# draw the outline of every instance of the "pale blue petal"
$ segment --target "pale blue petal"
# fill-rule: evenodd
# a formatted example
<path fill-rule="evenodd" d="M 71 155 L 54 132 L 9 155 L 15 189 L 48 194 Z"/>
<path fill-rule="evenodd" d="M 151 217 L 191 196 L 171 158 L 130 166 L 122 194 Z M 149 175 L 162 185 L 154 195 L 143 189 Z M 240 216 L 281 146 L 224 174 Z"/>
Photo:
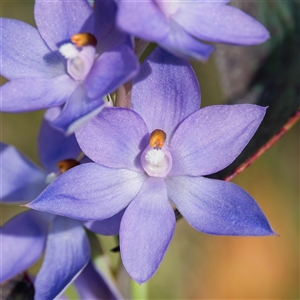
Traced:
<path fill-rule="evenodd" d="M 169 34 L 165 38 L 158 41 L 159 45 L 165 49 L 172 54 L 182 58 L 194 60 L 205 61 L 210 57 L 215 48 L 213 46 L 205 44 L 199 41 L 192 36 L 179 25 L 175 21 L 170 21 L 170 29 Z"/>
<path fill-rule="evenodd" d="M 94 4 L 94 13 L 96 17 L 95 22 L 95 36 L 98 42 L 97 45 L 97 53 L 102 53 L 111 48 L 124 43 L 128 37 L 128 35 L 121 31 L 116 27 L 115 21 L 117 9 L 117 4 L 112 0 L 97 0 Z"/>
<path fill-rule="evenodd" d="M 85 87 L 80 83 L 70 96 L 63 108 L 61 112 L 57 118 L 50 122 L 51 125 L 59 129 L 69 135 L 73 133 L 79 129 L 87 123 L 92 119 L 104 108 L 105 104 L 102 97 L 91 99 L 87 95 Z"/>
<path fill-rule="evenodd" d="M 0 37 L 1 41 L 0 45 L 1 59 L 1 75 L 5 77 L 9 80 L 19 78 L 33 77 L 38 78 L 51 78 L 61 75 L 65 73 L 63 62 L 60 57 L 50 51 L 39 34 L 36 28 L 21 21 L 11 19 L 1 18 L 0 21 L 0 30 L 1 34 Z"/>
<path fill-rule="evenodd" d="M 15 148 L 0 142 L 0 160 L 1 178 L 0 201 L 7 204 L 22 203 L 31 201 L 39 195 L 46 186 L 46 173 L 37 166 L 31 161 L 23 155 Z"/>
<path fill-rule="evenodd" d="M 156 48 L 143 63 L 140 71 L 134 82 L 132 93 L 132 109 L 141 115 L 147 125 L 150 134 L 154 129 L 160 129 L 165 131 L 167 135 L 167 140 L 169 140 L 178 124 L 189 115 L 199 109 L 200 105 L 200 91 L 198 81 L 194 72 L 191 66 L 187 61 L 171 55 L 160 48 Z"/>
<path fill-rule="evenodd" d="M 105 95 L 114 91 L 120 86 L 131 79 L 136 75 L 138 71 L 139 65 L 138 61 L 133 51 L 129 46 L 125 45 L 120 45 L 111 49 L 100 55 L 94 63 L 92 68 L 84 82 L 86 89 L 88 97 L 92 99 L 105 96 Z"/>
<path fill-rule="evenodd" d="M 1 255 L 0 260 L 1 264 L 0 283 L 1 283 L 11 278 L 24 271 L 34 264 L 40 257 L 44 251 L 48 230 L 49 221 L 51 220 L 51 216 L 44 213 L 33 211 L 26 211 L 14 217 L 1 227 L 0 235 L 1 249 Z"/>
<path fill-rule="evenodd" d="M 134 280 L 140 284 L 148 280 L 156 271 L 160 264 L 172 238 L 175 227 L 175 216 L 172 208 L 168 200 L 166 185 L 164 179 L 161 178 L 149 177 L 145 183 L 137 196 L 131 203 L 126 210 L 121 222 L 120 235 L 120 246 L 122 261 L 128 273 Z"/>
<path fill-rule="evenodd" d="M 266 108 L 251 104 L 241 104 L 239 105 L 223 105 L 209 106 L 202 109 L 190 116 L 182 123 L 176 131 L 170 145 L 173 161 L 173 166 L 170 175 L 187 175 L 196 176 L 212 174 L 223 169 L 233 162 L 249 142 L 262 121 L 266 111 Z"/>
<path fill-rule="evenodd" d="M 239 187 L 233 183 L 201 177 L 178 176 L 167 179 L 168 194 L 172 202 L 173 202 L 189 224 L 197 230 L 208 234 L 221 235 L 248 236 L 256 236 L 275 235 L 261 209 L 252 197 Z"/>
<path fill-rule="evenodd" d="M 85 221 L 106 219 L 113 216 L 125 208 L 138 193 L 146 177 L 145 175 L 133 171 L 122 169 L 112 169 L 103 167 L 94 163 L 87 163 L 73 168 L 62 174 L 47 187 L 40 196 L 27 206 L 31 208 Z"/>
<path fill-rule="evenodd" d="M 41 162 L 47 171 L 49 173 L 58 171 L 57 164 L 59 161 L 67 159 L 75 159 L 80 155 L 81 151 L 74 134 L 67 137 L 65 134 L 51 126 L 48 121 L 44 119 L 41 126 L 38 138 L 38 142 L 39 156 Z"/>
<path fill-rule="evenodd" d="M 63 43 L 69 42 L 72 35 L 79 33 L 88 32 L 92 34 L 94 33 L 94 18 L 93 11 L 87 0 L 80 0 L 73 1 L 57 0 L 48 1 L 42 0 L 36 0 L 34 12 L 36 23 L 40 33 L 43 38 L 52 51 L 56 51 Z"/>
<path fill-rule="evenodd" d="M 79 144 L 84 153 L 95 162 L 101 165 L 112 168 L 124 168 L 141 172 L 142 168 L 140 162 L 140 154 L 149 142 L 149 137 L 145 123 L 140 116 L 131 110 L 122 108 L 105 108 L 101 113 L 84 127 L 76 133 L 76 136 Z"/>
<path fill-rule="evenodd" d="M 262 43 L 269 38 L 269 34 L 265 27 L 257 21 L 237 8 L 226 5 L 219 5 L 219 3 L 204 3 L 200 1 L 198 2 L 181 2 L 178 10 L 172 17 L 177 23 L 181 25 L 184 29 L 197 38 L 213 42 L 218 42 L 241 45 L 250 45 Z"/>
<path fill-rule="evenodd" d="M 117 0 L 118 8 L 117 17 L 116 21 L 119 28 L 125 32 L 129 33 L 133 35 L 149 41 L 164 38 L 168 34 L 169 28 L 169 22 L 167 17 L 162 14 L 162 13 L 155 3 L 151 0 L 139 0 L 135 1 L 121 0 Z"/>
<path fill-rule="evenodd" d="M 123 210 L 118 213 L 110 218 L 99 221 L 90 221 L 85 223 L 84 226 L 88 228 L 90 230 L 96 233 L 103 235 L 118 235 L 119 233 L 121 220 L 123 216 L 124 212 L 124 210 Z"/>
<path fill-rule="evenodd" d="M 76 277 L 86 265 L 90 258 L 90 245 L 84 229 L 79 221 L 61 217 L 56 217 L 53 222 L 47 241 L 45 255 L 42 266 L 37 275 L 35 282 L 35 300 L 48 299 L 53 299 L 64 291 L 64 290 Z"/>
<path fill-rule="evenodd" d="M 2 99 L 0 110 L 4 112 L 24 112 L 58 106 L 66 102 L 76 88 L 77 83 L 71 79 L 68 75 L 61 75 L 61 76 L 49 79 L 45 78 L 25 78 L 15 79 L 1 86 Z"/>
<path fill-rule="evenodd" d="M 78 292 L 81 299 L 88 300 L 96 299 L 115 300 L 121 300 L 122 298 L 118 292 L 116 288 L 108 277 L 103 272 L 95 267 L 91 261 L 90 261 L 87 266 L 83 269 L 82 273 L 75 279 L 74 284 Z"/>

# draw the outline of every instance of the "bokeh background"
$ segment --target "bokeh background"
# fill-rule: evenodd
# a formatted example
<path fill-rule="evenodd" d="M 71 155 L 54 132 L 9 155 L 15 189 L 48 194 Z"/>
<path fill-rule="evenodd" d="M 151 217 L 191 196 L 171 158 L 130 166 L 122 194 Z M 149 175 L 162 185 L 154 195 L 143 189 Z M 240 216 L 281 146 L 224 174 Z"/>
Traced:
<path fill-rule="evenodd" d="M 153 299 L 299 299 L 299 133 L 300 127 L 297 123 L 288 133 L 249 168 L 233 180 L 255 198 L 265 213 L 274 229 L 281 236 L 275 237 L 222 237 L 205 235 L 196 231 L 183 219 L 178 222 L 174 238 L 160 267 L 148 284 L 148 298 Z M 286 28 L 294 26 L 299 21 L 285 5 L 283 1 L 270 3 L 265 1 L 256 2 L 242 1 L 233 3 L 254 16 L 267 26 L 271 26 L 272 39 L 261 46 L 250 47 L 218 46 L 214 56 L 206 63 L 192 63 L 201 84 L 203 106 L 221 103 L 238 98 L 243 102 L 252 102 L 254 97 L 241 97 L 247 93 L 247 87 L 259 66 L 275 45 L 283 41 Z M 1 141 L 15 146 L 38 164 L 37 145 L 36 141 L 43 112 L 39 111 L 23 114 L 1 114 Z M 33 13 L 34 1 L 10 1 L 1 1 L 1 16 L 21 20 L 34 25 Z M 24 208 L 16 206 L 2 206 L 0 212 L 1 225 Z M 99 238 L 107 251 L 117 245 L 115 240 L 109 237 Z M 118 262 L 118 254 L 108 253 L 114 267 Z M 5 79 L 1 78 L 1 84 L 5 83 Z M 76 299 L 74 294 L 70 294 L 72 299 Z M 37 265 L 32 270 L 37 271 Z M 282 70 L 283 74 L 288 70 Z"/>

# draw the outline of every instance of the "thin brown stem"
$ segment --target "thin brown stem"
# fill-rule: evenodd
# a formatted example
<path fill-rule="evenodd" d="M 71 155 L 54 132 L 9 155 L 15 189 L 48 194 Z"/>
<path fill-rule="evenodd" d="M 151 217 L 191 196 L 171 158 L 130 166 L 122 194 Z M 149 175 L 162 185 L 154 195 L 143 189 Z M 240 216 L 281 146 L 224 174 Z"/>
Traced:
<path fill-rule="evenodd" d="M 132 81 L 130 81 L 126 83 L 118 88 L 116 92 L 116 106 L 121 107 L 130 108 L 131 100 L 132 85 Z"/>

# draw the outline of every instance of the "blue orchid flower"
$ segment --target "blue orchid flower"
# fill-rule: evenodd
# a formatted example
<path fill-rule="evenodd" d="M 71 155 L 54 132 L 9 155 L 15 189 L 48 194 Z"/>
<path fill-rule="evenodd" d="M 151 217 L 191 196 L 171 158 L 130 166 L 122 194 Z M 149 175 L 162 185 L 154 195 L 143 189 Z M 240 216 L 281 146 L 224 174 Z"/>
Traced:
<path fill-rule="evenodd" d="M 227 167 L 241 152 L 255 133 L 265 114 L 266 108 L 251 104 L 210 106 L 199 110 L 200 104 L 200 91 L 197 79 L 190 65 L 187 61 L 175 57 L 160 49 L 156 49 L 144 62 L 134 84 L 132 92 L 132 109 L 118 108 L 106 108 L 94 119 L 76 133 L 77 140 L 86 155 L 95 162 L 78 166 L 63 174 L 47 187 L 40 196 L 27 206 L 31 208 L 85 221 L 106 219 L 125 209 L 120 228 L 120 250 L 124 266 L 132 278 L 139 283 L 145 282 L 154 274 L 163 258 L 173 235 L 176 221 L 172 205 L 176 206 L 190 225 L 197 230 L 209 234 L 254 236 L 273 235 L 274 233 L 262 211 L 253 198 L 242 189 L 233 183 L 203 177 Z"/>
<path fill-rule="evenodd" d="M 34 284 L 35 288 L 35 299 L 39 300 L 43 299 L 51 300 L 60 294 L 77 276 L 86 266 L 90 259 L 90 245 L 84 227 L 94 232 L 105 235 L 118 235 L 122 213 L 106 220 L 95 222 L 83 222 L 47 213 L 30 210 L 17 215 L 2 226 L 0 233 L 2 259 L 1 266 L 0 283 L 10 279 L 29 268 L 45 253 L 42 266 L 38 273 Z M 13 147 L 1 142 L 0 161 L 0 167 L 2 171 L 1 203 L 7 204 L 24 203 L 33 199 L 53 180 L 63 172 L 77 164 L 75 159 L 81 151 L 76 141 L 74 134 L 67 137 L 61 132 L 50 126 L 45 119 L 42 124 L 39 136 L 39 151 L 45 170 L 38 167 Z M 99 284 L 99 289 L 106 293 L 109 288 L 101 280 Z M 83 163 L 89 159 L 84 158 L 79 161 Z M 82 293 L 89 293 L 82 287 Z M 79 282 L 86 280 L 81 278 Z M 59 162 L 57 167 L 55 162 Z M 90 272 L 86 269 L 85 273 Z"/>
<path fill-rule="evenodd" d="M 112 92 L 135 75 L 138 69 L 138 62 L 132 48 L 129 36 L 117 30 L 114 25 L 116 6 L 113 1 L 96 1 L 94 11 L 86 0 L 70 1 L 57 0 L 49 2 L 41 0 L 36 0 L 34 14 L 38 30 L 27 24 L 17 20 L 1 18 L 1 26 L 2 38 L 1 47 L 1 75 L 11 80 L 1 87 L 2 98 L 1 111 L 8 112 L 23 112 L 60 106 L 61 110 L 49 120 L 53 125 L 69 134 L 73 132 L 97 114 L 105 105 L 103 98 L 106 94 Z M 95 19 L 95 13 L 101 17 Z"/>
<path fill-rule="evenodd" d="M 171 53 L 178 56 L 189 59 L 206 60 L 214 50 L 213 46 L 202 43 L 198 39 L 210 42 L 224 43 L 238 45 L 253 45 L 262 43 L 269 38 L 269 34 L 265 27 L 253 18 L 234 7 L 227 5 L 230 0 L 218 0 L 214 1 L 208 0 L 179 1 L 156 0 L 138 0 L 134 1 L 122 0 L 117 0 L 118 8 L 116 23 L 123 31 L 145 40 L 155 42 Z"/>

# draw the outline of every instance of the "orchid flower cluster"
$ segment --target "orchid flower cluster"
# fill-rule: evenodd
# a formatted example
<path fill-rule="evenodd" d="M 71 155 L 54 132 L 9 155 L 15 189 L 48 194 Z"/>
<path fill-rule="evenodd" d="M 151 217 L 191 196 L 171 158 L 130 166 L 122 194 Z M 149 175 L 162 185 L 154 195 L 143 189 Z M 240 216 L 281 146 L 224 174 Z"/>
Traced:
<path fill-rule="evenodd" d="M 140 285 L 150 279 L 158 268 L 172 239 L 176 223 L 175 206 L 193 228 L 204 233 L 216 235 L 262 236 L 275 234 L 259 206 L 249 194 L 235 184 L 205 177 L 223 169 L 234 161 L 248 143 L 264 118 L 266 108 L 251 104 L 210 106 L 200 109 L 201 96 L 198 81 L 188 59 L 206 61 L 215 47 L 202 41 L 243 45 L 252 45 L 264 42 L 269 36 L 268 31 L 259 22 L 223 0 L 164 1 L 160 0 L 96 0 L 92 4 L 85 0 L 68 1 L 60 0 L 49 1 L 36 0 L 34 12 L 37 29 L 21 21 L 1 18 L 1 75 L 10 80 L 1 87 L 1 111 L 15 113 L 46 109 L 38 140 L 41 169 L 10 145 L 1 144 L 1 201 L 5 204 L 23 204 L 29 209 L 8 221 L 1 229 L 2 254 L 1 269 L 1 283 L 30 268 L 44 254 L 42 265 L 34 280 L 35 300 L 60 298 L 68 284 L 74 283 L 82 299 L 122 299 L 112 280 L 108 280 L 92 258 L 89 232 L 105 235 L 119 235 L 121 259 L 130 277 Z M 140 65 L 139 58 L 150 41 L 156 43 L 157 47 Z"/>

